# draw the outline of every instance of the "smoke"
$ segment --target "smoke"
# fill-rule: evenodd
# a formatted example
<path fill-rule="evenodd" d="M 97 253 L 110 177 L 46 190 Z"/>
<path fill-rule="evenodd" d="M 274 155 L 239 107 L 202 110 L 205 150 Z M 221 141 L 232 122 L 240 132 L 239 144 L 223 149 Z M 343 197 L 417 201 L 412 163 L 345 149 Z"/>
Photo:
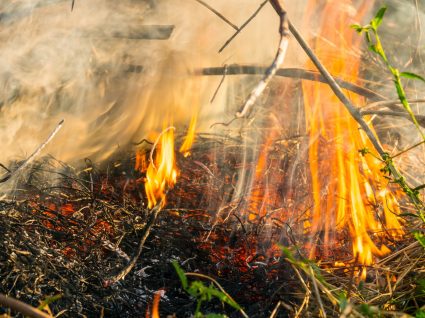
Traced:
<path fill-rule="evenodd" d="M 191 74 L 199 67 L 222 65 L 226 63 L 254 63 L 267 64 L 272 60 L 277 43 L 277 16 L 268 5 L 222 54 L 218 54 L 218 49 L 235 31 L 207 9 L 195 1 L 143 1 L 137 0 L 113 1 L 97 0 L 76 2 L 72 13 L 70 0 L 16 0 L 0 2 L 0 138 L 2 145 L 0 162 L 26 157 L 42 142 L 61 119 L 65 120 L 64 127 L 45 151 L 62 160 L 74 161 L 89 157 L 98 160 L 105 159 L 116 150 L 148 136 L 153 131 L 161 130 L 164 120 L 172 118 L 174 124 L 182 126 L 188 123 L 193 113 L 201 111 L 201 128 L 205 128 L 224 115 L 231 117 L 235 110 L 226 98 L 225 86 L 211 105 L 210 100 L 219 82 L 219 78 L 203 78 Z M 240 26 L 262 1 L 234 1 L 216 0 L 214 6 L 234 23 Z"/>

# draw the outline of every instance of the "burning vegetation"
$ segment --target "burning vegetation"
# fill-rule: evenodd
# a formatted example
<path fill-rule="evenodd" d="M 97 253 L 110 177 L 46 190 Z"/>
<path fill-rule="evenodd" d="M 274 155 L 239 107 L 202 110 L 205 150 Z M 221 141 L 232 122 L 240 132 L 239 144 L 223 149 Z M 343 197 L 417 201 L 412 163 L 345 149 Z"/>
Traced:
<path fill-rule="evenodd" d="M 4 71 L 0 71 L 0 136 L 4 139 L 0 181 L 0 317 L 141 317 L 423 317 L 425 313 L 425 185 L 425 121 L 421 91 L 425 82 L 421 74 L 424 42 L 420 34 L 425 18 L 425 10 L 419 2 L 331 0 L 269 0 L 246 4 L 245 0 L 189 1 L 111 1 L 19 0 L 0 4 L 0 53 Z"/>

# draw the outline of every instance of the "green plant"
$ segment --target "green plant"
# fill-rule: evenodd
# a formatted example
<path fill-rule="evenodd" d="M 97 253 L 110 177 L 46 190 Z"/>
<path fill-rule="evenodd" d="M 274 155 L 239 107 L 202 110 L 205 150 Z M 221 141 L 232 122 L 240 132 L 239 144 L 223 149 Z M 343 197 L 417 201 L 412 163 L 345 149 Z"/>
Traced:
<path fill-rule="evenodd" d="M 366 41 L 368 45 L 369 50 L 379 56 L 392 75 L 394 84 L 400 101 L 404 108 L 407 112 L 423 140 L 420 144 L 422 144 L 425 140 L 425 135 L 422 131 L 420 126 L 414 114 L 408 101 L 404 87 L 401 80 L 402 77 L 409 79 L 418 80 L 425 82 L 425 78 L 414 73 L 408 72 L 400 72 L 400 70 L 392 65 L 383 47 L 381 39 L 377 30 L 382 23 L 387 8 L 384 5 L 377 13 L 370 23 L 364 26 L 357 24 L 350 25 L 360 34 L 365 34 Z M 405 178 L 402 175 L 401 177 L 393 179 L 393 182 L 398 184 L 406 195 L 409 197 L 414 204 L 418 212 L 418 215 L 408 214 L 411 216 L 420 217 L 425 224 L 425 218 L 424 205 L 419 196 L 419 192 L 425 185 L 413 188 L 408 185 Z M 388 153 L 383 159 L 384 166 L 381 171 L 390 176 L 391 174 L 391 166 L 393 166 L 392 158 Z M 415 238 L 424 246 L 425 238 L 415 233 Z M 366 148 L 359 151 L 363 155 L 370 153 Z"/>
<path fill-rule="evenodd" d="M 402 72 L 392 65 L 385 52 L 378 32 L 378 29 L 382 22 L 387 8 L 386 7 L 382 7 L 368 25 L 362 26 L 354 23 L 351 27 L 361 34 L 364 32 L 369 49 L 380 57 L 389 71 L 390 71 L 393 77 L 393 81 L 395 85 L 399 99 L 405 109 L 408 113 L 423 139 L 425 141 L 425 134 L 423 133 L 407 99 L 404 87 L 401 81 L 402 77 L 415 80 L 419 80 L 425 82 L 425 78 L 410 72 Z"/>
<path fill-rule="evenodd" d="M 237 310 L 241 311 L 241 307 L 228 295 L 224 292 L 217 289 L 212 283 L 207 287 L 202 281 L 196 280 L 189 283 L 187 275 L 179 265 L 176 261 L 173 261 L 173 266 L 181 282 L 183 288 L 186 292 L 197 300 L 197 304 L 196 309 L 194 315 L 195 318 L 200 318 L 204 317 L 209 318 L 223 318 L 227 316 L 219 314 L 210 314 L 204 315 L 201 311 L 201 307 L 204 302 L 208 302 L 215 298 Z"/>

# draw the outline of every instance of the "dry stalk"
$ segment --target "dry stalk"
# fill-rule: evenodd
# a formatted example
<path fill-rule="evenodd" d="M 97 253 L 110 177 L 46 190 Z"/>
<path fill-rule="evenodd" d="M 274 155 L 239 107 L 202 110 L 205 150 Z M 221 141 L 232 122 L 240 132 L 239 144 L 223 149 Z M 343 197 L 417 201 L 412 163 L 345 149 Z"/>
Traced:
<path fill-rule="evenodd" d="M 408 113 L 400 111 L 390 111 L 370 110 L 364 110 L 366 111 L 361 111 L 361 115 L 373 115 L 386 116 L 399 117 L 410 120 L 412 122 L 411 117 Z M 415 115 L 415 117 L 418 123 L 421 127 L 425 127 L 425 116 L 423 115 Z"/>
<path fill-rule="evenodd" d="M 137 261 L 141 254 L 144 247 L 145 242 L 149 235 L 151 230 L 155 223 L 157 219 L 158 215 L 161 210 L 162 200 L 150 211 L 149 218 L 143 230 L 142 236 L 136 253 L 126 267 L 120 271 L 117 275 L 113 276 L 108 279 L 104 280 L 103 284 L 104 288 L 110 286 L 116 283 L 120 280 L 125 278 L 131 271 L 134 267 L 136 265 Z"/>
<path fill-rule="evenodd" d="M 42 311 L 16 299 L 0 294 L 0 305 L 6 307 L 7 307 L 26 316 L 33 318 L 52 318 L 53 316 L 43 312 Z"/>
<path fill-rule="evenodd" d="M 261 3 L 259 7 L 248 19 L 225 43 L 219 50 L 219 53 L 221 53 L 233 40 L 252 20 L 256 17 L 261 10 L 269 1 L 270 0 L 265 0 L 265 1 Z"/>
<path fill-rule="evenodd" d="M 240 29 L 234 24 L 230 21 L 223 15 L 215 9 L 205 2 L 201 0 L 194 0 L 196 1 L 208 9 L 216 15 L 230 26 L 237 31 Z"/>
<path fill-rule="evenodd" d="M 210 76 L 219 75 L 223 76 L 232 75 L 259 75 L 264 74 L 267 70 L 267 68 L 262 66 L 237 64 L 233 64 L 231 65 L 226 65 L 223 67 L 212 67 L 200 69 L 195 72 L 196 75 Z M 377 102 L 372 103 L 361 109 L 369 108 L 369 106 L 385 104 L 390 103 L 384 99 L 385 97 L 369 89 L 346 81 L 341 78 L 335 77 L 335 81 L 343 88 L 371 100 L 379 100 Z M 280 68 L 276 71 L 275 76 L 322 82 L 323 83 L 327 83 L 326 79 L 317 71 L 307 70 L 299 68 Z"/>
<path fill-rule="evenodd" d="M 272 312 L 269 318 L 275 318 L 277 315 L 278 311 L 282 304 L 282 303 L 283 302 L 279 301 Z"/>
<path fill-rule="evenodd" d="M 320 293 L 316 280 L 313 270 L 310 266 L 309 268 L 311 279 L 313 284 L 314 290 L 317 300 L 319 304 L 320 310 L 323 317 L 325 318 L 327 317 L 325 309 L 321 298 Z"/>
<path fill-rule="evenodd" d="M 393 110 L 397 110 L 400 109 L 405 111 L 400 101 L 398 100 L 387 100 L 383 101 L 379 101 L 368 104 L 360 108 L 363 110 L 366 110 L 381 107 L 387 107 Z M 409 99 L 408 101 L 410 104 L 417 103 L 425 103 L 425 99 Z M 394 106 L 398 106 L 401 108 L 394 108 Z"/>
<path fill-rule="evenodd" d="M 0 183 L 3 183 L 7 181 L 12 178 L 12 177 L 17 175 L 27 167 L 41 152 L 51 141 L 56 135 L 62 127 L 65 120 L 61 120 L 45 141 L 13 172 L 8 172 L 1 180 L 0 178 Z"/>

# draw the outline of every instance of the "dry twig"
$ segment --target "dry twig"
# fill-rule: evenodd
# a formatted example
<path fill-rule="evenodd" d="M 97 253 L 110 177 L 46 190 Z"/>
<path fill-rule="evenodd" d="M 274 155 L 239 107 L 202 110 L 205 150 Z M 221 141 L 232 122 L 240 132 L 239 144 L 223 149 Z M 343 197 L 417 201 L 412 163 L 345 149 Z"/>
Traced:
<path fill-rule="evenodd" d="M 46 313 L 42 312 L 42 311 L 16 299 L 0 294 L 0 305 L 6 307 L 7 307 L 26 316 L 33 318 L 52 318 L 52 316 Z"/>
<path fill-rule="evenodd" d="M 116 283 L 120 280 L 125 278 L 132 270 L 136 264 L 141 254 L 144 247 L 145 242 L 149 235 L 151 230 L 154 225 L 161 210 L 162 200 L 151 210 L 149 218 L 143 230 L 142 236 L 136 253 L 131 260 L 127 266 L 123 269 L 116 275 L 108 279 L 103 281 L 103 286 L 106 287 L 110 286 Z"/>
<path fill-rule="evenodd" d="M 43 143 L 26 159 L 16 170 L 12 172 L 8 172 L 1 180 L 0 178 L 0 183 L 4 183 L 5 182 L 12 178 L 12 177 L 17 175 L 27 167 L 41 152 L 47 145 L 56 135 L 62 127 L 65 120 L 61 120 L 57 126 Z"/>
<path fill-rule="evenodd" d="M 257 15 L 261 10 L 269 1 L 270 0 L 265 0 L 265 1 L 261 3 L 259 7 L 248 19 L 225 43 L 219 50 L 219 53 L 221 53 L 233 40 Z"/>
<path fill-rule="evenodd" d="M 262 66 L 234 64 L 232 65 L 227 65 L 223 67 L 211 67 L 200 69 L 195 72 L 196 75 L 210 76 L 219 75 L 225 76 L 230 75 L 263 75 L 267 70 L 267 68 Z M 280 68 L 276 71 L 275 76 L 293 78 L 327 83 L 326 79 L 317 71 L 307 70 L 296 68 Z M 365 88 L 336 77 L 335 80 L 341 87 L 371 100 L 376 100 L 379 102 L 368 104 L 371 105 L 389 103 L 385 99 L 385 97 L 367 88 Z"/>
<path fill-rule="evenodd" d="M 205 2 L 201 0 L 194 0 L 196 1 L 208 9 L 216 15 L 230 26 L 237 31 L 240 29 L 234 24 L 230 21 L 223 15 L 215 9 Z"/>
<path fill-rule="evenodd" d="M 236 113 L 236 117 L 239 118 L 246 117 L 251 108 L 255 103 L 258 98 L 263 92 L 283 62 L 285 58 L 289 42 L 289 34 L 288 25 L 287 14 L 282 5 L 281 0 L 271 0 L 270 2 L 276 12 L 279 16 L 280 20 L 279 30 L 280 36 L 280 40 L 278 50 L 271 66 L 267 70 L 262 79 L 256 86 L 252 91 L 242 107 L 241 111 Z"/>

